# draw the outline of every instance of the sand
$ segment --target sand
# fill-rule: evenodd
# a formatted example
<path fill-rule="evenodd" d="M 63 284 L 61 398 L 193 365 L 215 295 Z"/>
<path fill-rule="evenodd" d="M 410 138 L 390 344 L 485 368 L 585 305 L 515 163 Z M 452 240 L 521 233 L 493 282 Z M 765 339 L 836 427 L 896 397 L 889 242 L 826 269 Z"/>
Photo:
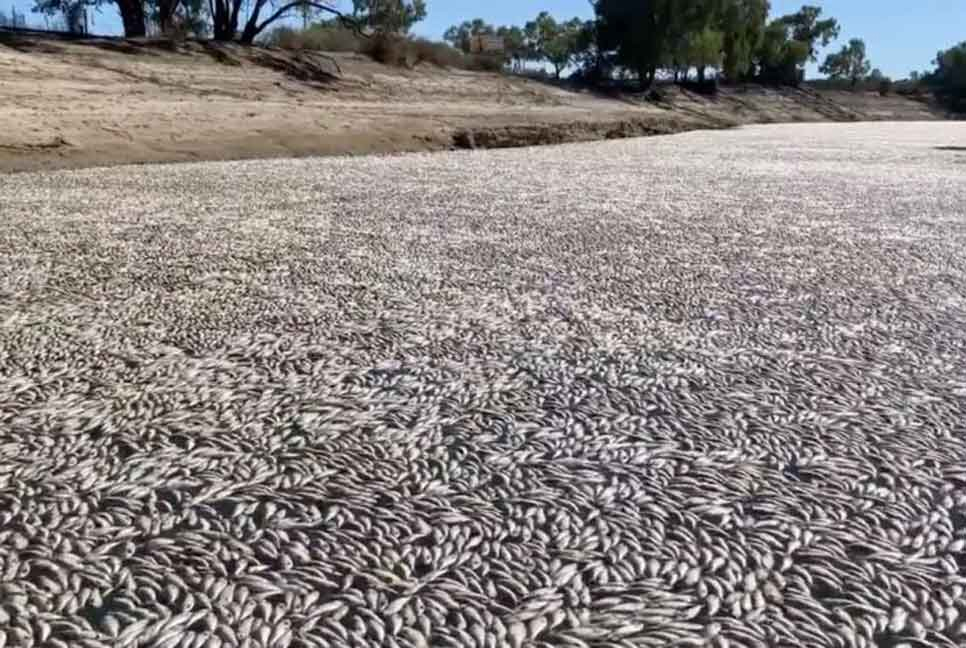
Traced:
<path fill-rule="evenodd" d="M 110 39 L 70 41 L 0 31 L 0 172 L 132 163 L 426 151 L 465 146 L 492 147 L 600 139 L 767 122 L 873 119 L 923 120 L 937 117 L 926 106 L 906 99 L 844 93 L 820 94 L 790 90 L 730 89 L 714 100 L 674 89 L 663 103 L 579 92 L 538 80 L 440 68 L 428 64 L 409 69 L 383 66 L 361 55 L 303 53 L 192 42 L 178 44 Z"/>

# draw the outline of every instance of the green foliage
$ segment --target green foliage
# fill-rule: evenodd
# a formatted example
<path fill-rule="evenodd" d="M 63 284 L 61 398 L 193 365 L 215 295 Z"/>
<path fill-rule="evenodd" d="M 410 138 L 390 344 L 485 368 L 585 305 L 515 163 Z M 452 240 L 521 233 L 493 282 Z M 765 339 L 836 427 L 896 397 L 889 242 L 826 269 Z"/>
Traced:
<path fill-rule="evenodd" d="M 484 71 L 500 71 L 507 60 L 513 60 L 515 67 L 521 67 L 523 62 L 534 57 L 523 29 L 517 26 L 502 26 L 496 28 L 479 17 L 448 28 L 444 34 L 444 40 L 464 54 L 462 67 Z M 495 35 L 501 37 L 504 45 L 504 54 L 483 54 L 471 55 L 473 38 L 479 36 L 490 36 Z"/>
<path fill-rule="evenodd" d="M 878 82 L 878 91 L 881 96 L 887 96 L 893 93 L 894 88 L 894 84 L 893 80 L 888 77 L 883 76 Z"/>
<path fill-rule="evenodd" d="M 721 67 L 724 43 L 724 33 L 709 27 L 701 31 L 690 34 L 687 41 L 687 47 L 685 59 L 685 63 L 698 69 L 699 73 L 699 80 L 703 80 L 704 72 L 707 68 L 719 69 Z"/>
<path fill-rule="evenodd" d="M 426 0 L 352 0 L 354 18 L 362 24 L 376 31 L 398 33 L 408 33 L 412 26 L 425 18 L 427 14 Z"/>
<path fill-rule="evenodd" d="M 935 62 L 936 70 L 927 77 L 927 82 L 933 87 L 937 97 L 948 107 L 955 112 L 966 112 L 966 41 L 965 41 L 949 49 L 938 53 Z"/>
<path fill-rule="evenodd" d="M 837 21 L 832 18 L 821 20 L 822 8 L 806 5 L 797 12 L 774 20 L 765 27 L 752 57 L 757 67 L 758 78 L 766 82 L 797 85 L 804 79 L 804 66 L 811 60 L 816 60 L 818 47 L 827 45 L 839 35 L 839 27 Z"/>
<path fill-rule="evenodd" d="M 579 75 L 585 80 L 598 83 L 608 75 L 612 66 L 612 53 L 606 50 L 601 43 L 597 20 L 587 20 L 582 24 L 577 37 L 575 63 L 580 66 Z"/>
<path fill-rule="evenodd" d="M 839 52 L 829 54 L 819 70 L 833 79 L 849 79 L 854 87 L 860 80 L 870 75 L 871 64 L 867 58 L 865 42 L 860 39 L 851 39 Z M 883 76 L 881 72 L 877 70 L 879 78 L 874 80 L 880 80 Z"/>
<path fill-rule="evenodd" d="M 626 0 L 596 0 L 594 5 L 599 24 L 600 41 L 603 46 L 614 51 L 616 63 L 637 72 L 642 85 L 648 85 L 654 80 L 657 69 L 667 58 L 673 42 L 672 31 L 676 20 L 677 0 L 640 0 L 633 2 Z"/>
<path fill-rule="evenodd" d="M 644 85 L 652 81 L 658 68 L 663 67 L 675 70 L 698 68 L 700 78 L 708 67 L 722 67 L 727 78 L 736 81 L 744 78 L 752 71 L 756 53 L 761 43 L 770 4 L 768 0 L 596 0 L 594 4 L 597 17 L 598 42 L 602 49 L 614 52 L 615 63 L 636 71 Z M 798 54 L 797 48 L 783 45 L 788 38 L 783 28 L 779 57 L 783 63 Z"/>
<path fill-rule="evenodd" d="M 723 72 L 730 81 L 737 81 L 746 77 L 753 68 L 754 56 L 762 41 L 766 22 L 770 9 L 769 0 L 728 0 L 722 10 L 720 24 L 723 35 Z"/>
<path fill-rule="evenodd" d="M 559 78 L 562 71 L 572 63 L 576 54 L 583 21 L 575 18 L 564 23 L 557 25 L 555 30 L 551 33 L 540 43 L 537 51 L 545 57 L 554 67 L 556 77 Z"/>
<path fill-rule="evenodd" d="M 87 27 L 87 18 L 92 14 L 92 10 L 110 1 L 108 0 L 35 0 L 33 11 L 49 17 L 57 17 L 53 24 L 45 21 L 48 26 L 57 31 L 61 30 L 76 34 L 86 33 Z M 156 16 L 161 0 L 138 0 L 141 16 L 133 21 L 137 23 L 134 34 L 140 29 L 146 31 L 145 18 Z M 24 14 L 19 14 L 13 7 L 14 26 L 24 27 L 27 25 Z M 188 9 L 181 11 L 182 16 L 186 14 Z M 200 22 L 205 23 L 202 15 Z M 119 9 L 123 3 L 118 3 Z M 148 12 L 147 17 L 144 12 Z"/>
<path fill-rule="evenodd" d="M 581 34 L 584 24 L 578 17 L 559 24 L 548 12 L 541 12 L 534 20 L 527 23 L 523 31 L 526 40 L 529 44 L 535 58 L 548 61 L 554 68 L 555 76 L 559 79 L 562 71 L 574 62 L 580 42 Z"/>
<path fill-rule="evenodd" d="M 198 38 L 202 38 L 208 35 L 209 20 L 207 0 L 147 0 L 146 5 L 149 21 L 164 35 L 171 38 L 185 38 L 191 36 Z"/>
<path fill-rule="evenodd" d="M 824 47 L 839 37 L 840 29 L 838 22 L 833 18 L 821 20 L 822 8 L 817 6 L 805 5 L 798 12 L 784 16 L 778 20 L 791 29 L 791 39 L 807 45 L 807 60 L 816 62 L 819 44 Z"/>
<path fill-rule="evenodd" d="M 455 25 L 448 28 L 444 34 L 443 39 L 448 42 L 454 47 L 461 50 L 465 53 L 471 52 L 471 41 L 474 36 L 487 35 L 493 35 L 495 31 L 494 27 L 479 17 L 469 21 L 465 21 L 459 25 Z"/>
<path fill-rule="evenodd" d="M 788 23 L 783 19 L 778 19 L 770 23 L 764 31 L 761 42 L 755 55 L 758 71 L 758 77 L 762 80 L 767 82 L 797 85 L 802 80 L 803 66 L 807 63 L 809 56 L 809 44 L 796 40 L 791 37 Z"/>
<path fill-rule="evenodd" d="M 520 67 L 524 61 L 532 58 L 531 53 L 524 30 L 520 27 L 516 26 L 502 26 L 497 29 L 497 35 L 503 38 L 506 55 L 513 61 L 515 66 Z"/>
<path fill-rule="evenodd" d="M 147 3 L 143 0 L 35 0 L 33 11 L 50 16 L 61 15 L 67 17 L 80 8 L 96 8 L 106 4 L 115 4 L 122 21 L 124 32 L 127 37 L 142 37 L 146 35 L 149 12 L 156 6 L 159 0 L 152 0 Z"/>
<path fill-rule="evenodd" d="M 789 40 L 787 27 L 781 21 L 772 21 L 764 31 L 760 44 L 756 52 L 756 57 L 759 67 L 775 67 L 781 64 L 784 56 L 784 49 Z"/>
<path fill-rule="evenodd" d="M 35 0 L 33 11 L 39 13 L 49 16 L 61 15 L 66 16 L 80 8 L 87 7 L 96 7 L 101 5 L 104 0 Z M 16 18 L 16 10 L 14 7 L 14 15 Z"/>
<path fill-rule="evenodd" d="M 878 68 L 874 68 L 868 74 L 866 78 L 867 81 L 878 83 L 889 78 Z"/>

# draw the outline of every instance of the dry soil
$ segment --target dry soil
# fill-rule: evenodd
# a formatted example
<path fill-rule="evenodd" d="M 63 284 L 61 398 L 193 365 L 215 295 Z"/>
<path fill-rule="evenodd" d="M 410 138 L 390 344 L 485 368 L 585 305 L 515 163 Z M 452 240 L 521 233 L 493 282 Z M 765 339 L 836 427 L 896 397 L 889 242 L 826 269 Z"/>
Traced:
<path fill-rule="evenodd" d="M 112 39 L 69 41 L 0 31 L 0 172 L 137 162 L 156 162 L 440 150 L 457 147 L 501 147 L 657 134 L 751 123 L 844 120 L 921 120 L 937 118 L 928 106 L 899 97 L 883 98 L 870 94 L 747 87 L 727 90 L 714 100 L 680 90 L 666 90 L 662 101 L 652 102 L 625 96 L 611 97 L 564 88 L 543 81 L 422 65 L 410 70 L 383 66 L 361 55 L 301 53 L 200 43 L 141 42 Z"/>

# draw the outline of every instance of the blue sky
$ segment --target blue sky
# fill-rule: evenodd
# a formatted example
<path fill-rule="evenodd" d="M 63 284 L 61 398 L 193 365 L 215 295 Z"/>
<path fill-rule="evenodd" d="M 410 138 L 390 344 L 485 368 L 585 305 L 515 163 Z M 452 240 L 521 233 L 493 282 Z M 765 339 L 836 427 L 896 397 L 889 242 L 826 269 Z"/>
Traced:
<path fill-rule="evenodd" d="M 810 0 L 806 3 L 821 5 L 826 14 L 836 17 L 842 26 L 841 42 L 830 46 L 836 48 L 853 36 L 865 39 L 872 64 L 894 78 L 906 77 L 910 71 L 929 69 L 937 51 L 966 40 L 966 0 Z M 438 39 L 448 26 L 469 18 L 480 17 L 494 24 L 521 24 L 545 9 L 559 17 L 590 16 L 589 0 L 432 0 L 428 0 L 429 17 L 414 29 L 417 34 Z M 99 33 L 119 33 L 120 21 L 108 5 L 95 18 L 95 31 Z M 794 11 L 803 4 L 803 0 L 772 0 L 774 14 L 779 15 Z M 0 8 L 8 14 L 11 3 L 22 11 L 28 11 L 33 0 L 0 0 Z M 35 23 L 40 21 L 39 16 L 32 15 L 28 18 Z M 350 0 L 339 0 L 344 7 L 351 5 Z M 811 66 L 810 75 L 816 74 L 815 66 Z"/>

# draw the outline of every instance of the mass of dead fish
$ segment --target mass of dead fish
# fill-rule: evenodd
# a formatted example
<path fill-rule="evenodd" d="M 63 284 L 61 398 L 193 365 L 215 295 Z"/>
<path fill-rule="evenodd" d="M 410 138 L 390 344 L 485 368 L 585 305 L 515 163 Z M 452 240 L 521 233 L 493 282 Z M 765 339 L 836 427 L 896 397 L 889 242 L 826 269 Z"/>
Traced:
<path fill-rule="evenodd" d="M 179 165 L 8 176 L 0 184 L 0 647 L 495 647 L 966 646 L 966 175 L 935 147 L 966 138 L 966 124 L 791 125 L 529 150 L 394 157 Z"/>

